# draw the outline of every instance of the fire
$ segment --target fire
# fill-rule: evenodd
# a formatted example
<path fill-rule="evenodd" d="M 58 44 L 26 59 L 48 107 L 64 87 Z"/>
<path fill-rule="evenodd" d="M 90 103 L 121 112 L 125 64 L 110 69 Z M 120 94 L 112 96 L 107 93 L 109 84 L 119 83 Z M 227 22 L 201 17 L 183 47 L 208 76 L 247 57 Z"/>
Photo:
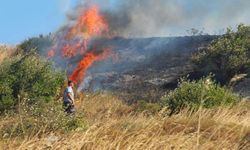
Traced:
<path fill-rule="evenodd" d="M 108 25 L 105 20 L 103 16 L 101 16 L 99 10 L 97 6 L 93 6 L 83 12 L 78 19 L 75 25 L 73 25 L 69 31 L 66 37 L 66 39 L 71 39 L 75 37 L 81 37 L 82 39 L 76 44 L 65 44 L 61 52 L 63 57 L 68 58 L 70 58 L 76 56 L 78 53 L 83 54 L 87 51 L 88 38 L 89 39 L 100 35 L 106 31 L 108 31 Z"/>
<path fill-rule="evenodd" d="M 91 67 L 93 63 L 97 61 L 101 61 L 105 59 L 109 56 L 110 56 L 111 52 L 111 50 L 109 49 L 104 49 L 104 51 L 100 53 L 95 53 L 91 51 L 88 52 L 79 63 L 77 67 L 74 71 L 69 78 L 71 80 L 76 83 L 80 83 L 78 82 L 83 80 L 81 79 L 84 79 L 87 69 Z"/>
<path fill-rule="evenodd" d="M 101 16 L 99 10 L 97 6 L 93 6 L 91 7 L 85 11 L 83 13 L 78 19 L 77 23 L 70 29 L 68 36 L 70 38 L 77 36 L 80 36 L 86 39 L 92 38 L 92 37 L 100 35 L 104 32 L 108 30 L 108 26 L 103 16 Z"/>
<path fill-rule="evenodd" d="M 70 58 L 76 56 L 77 54 L 77 50 L 79 47 L 79 45 L 78 44 L 74 45 L 66 44 L 62 49 L 62 56 L 66 58 Z"/>
<path fill-rule="evenodd" d="M 66 34 L 60 42 L 55 44 L 52 49 L 53 50 L 48 51 L 47 56 L 50 58 L 55 56 L 55 50 L 60 50 L 59 54 L 64 58 L 69 59 L 79 55 L 84 56 L 80 61 L 75 69 L 68 78 L 76 83 L 78 83 L 84 79 L 87 70 L 91 67 L 93 63 L 103 60 L 110 56 L 112 56 L 110 48 L 102 49 L 101 52 L 94 49 L 88 49 L 88 42 L 97 37 L 107 37 L 108 29 L 109 29 L 108 24 L 103 16 L 102 16 L 98 6 L 92 5 L 84 11 L 82 13 L 78 18 L 74 24 L 68 29 Z M 95 47 L 95 45 L 91 45 L 91 47 Z M 62 42 L 62 47 L 60 46 Z"/>
<path fill-rule="evenodd" d="M 69 59 L 78 55 L 82 55 L 84 57 L 80 61 L 75 69 L 69 77 L 69 79 L 75 82 L 76 83 L 78 83 L 84 79 L 86 72 L 92 65 L 94 63 L 98 61 L 101 61 L 105 59 L 110 56 L 112 56 L 110 48 L 102 49 L 102 51 L 95 51 L 97 50 L 92 48 L 90 51 L 88 48 L 89 41 L 94 38 L 99 37 L 107 36 L 108 30 L 109 29 L 108 24 L 105 19 L 101 14 L 98 7 L 94 5 L 88 8 L 84 11 L 82 13 L 77 19 L 75 24 L 71 26 L 67 32 L 65 38 L 64 36 L 62 48 L 60 43 L 55 45 L 53 49 L 48 52 L 48 58 L 52 57 L 56 54 L 55 53 L 54 49 L 60 49 L 60 53 L 63 58 Z M 95 47 L 95 44 L 94 46 L 91 47 Z"/>
<path fill-rule="evenodd" d="M 47 54 L 48 58 L 51 58 L 55 56 L 55 50 L 51 49 L 53 50 L 49 50 Z"/>
<path fill-rule="evenodd" d="M 99 36 L 100 36 L 104 35 L 102 34 L 108 31 L 108 25 L 103 16 L 102 17 L 97 6 L 93 6 L 83 12 L 83 14 L 78 18 L 77 22 L 69 31 L 66 38 L 69 39 L 74 39 L 74 37 L 79 37 L 82 39 L 76 44 L 72 44 L 74 45 L 67 44 L 63 47 L 62 51 L 62 55 L 67 58 L 69 58 L 73 57 L 78 54 L 81 54 L 85 56 L 82 59 L 78 64 L 76 68 L 70 76 L 69 79 L 75 82 L 76 83 L 78 83 L 84 79 L 87 70 L 91 67 L 93 63 L 97 61 L 101 61 L 105 59 L 112 54 L 110 49 L 104 49 L 101 53 L 99 52 L 95 52 L 95 50 L 88 50 L 88 47 L 87 47 L 89 39 Z"/>
<path fill-rule="evenodd" d="M 61 52 L 62 56 L 66 58 L 70 58 L 76 56 L 78 54 L 84 54 L 87 50 L 87 44 L 86 40 L 82 40 L 84 41 L 79 41 L 78 43 L 74 44 L 68 44 L 68 43 L 63 46 L 65 47 L 63 47 Z"/>

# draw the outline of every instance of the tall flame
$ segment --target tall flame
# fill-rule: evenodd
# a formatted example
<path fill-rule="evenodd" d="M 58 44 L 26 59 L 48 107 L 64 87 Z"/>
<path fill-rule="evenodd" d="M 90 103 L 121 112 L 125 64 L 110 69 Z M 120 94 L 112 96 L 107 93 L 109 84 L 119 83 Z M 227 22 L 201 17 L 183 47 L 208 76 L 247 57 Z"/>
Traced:
<path fill-rule="evenodd" d="M 92 6 L 84 12 L 83 13 L 78 19 L 76 24 L 71 28 L 69 32 L 68 37 L 71 38 L 75 36 L 81 36 L 84 38 L 88 39 L 94 37 L 92 36 L 97 36 L 102 34 L 103 32 L 108 30 L 108 26 L 104 18 L 104 17 L 101 16 L 99 10 L 97 6 Z"/>
<path fill-rule="evenodd" d="M 88 38 L 89 39 L 101 35 L 108 30 L 108 25 L 105 20 L 103 16 L 101 16 L 99 10 L 97 6 L 93 6 L 83 12 L 83 14 L 78 18 L 77 22 L 69 31 L 67 38 L 79 37 L 79 36 L 84 39 L 80 41 L 80 42 L 74 45 L 65 45 L 62 51 L 64 57 L 68 57 L 69 58 L 74 56 L 78 53 L 83 54 L 87 51 L 87 52 L 82 59 L 78 64 L 77 67 L 70 76 L 69 79 L 75 82 L 75 83 L 79 83 L 84 77 L 88 68 L 90 68 L 94 62 L 103 60 L 109 56 L 111 52 L 111 50 L 109 49 L 105 49 L 101 52 L 98 53 L 93 51 L 87 50 Z"/>
<path fill-rule="evenodd" d="M 94 62 L 103 60 L 108 57 L 111 53 L 111 50 L 109 49 L 103 49 L 105 50 L 101 53 L 95 53 L 91 51 L 88 52 L 79 63 L 77 67 L 74 71 L 69 78 L 71 80 L 76 83 L 77 83 L 83 79 L 85 77 L 86 71 Z"/>
<path fill-rule="evenodd" d="M 106 35 L 107 32 L 108 34 L 108 28 L 109 30 L 108 24 L 105 19 L 101 14 L 98 7 L 94 5 L 82 12 L 82 13 L 76 21 L 76 23 L 71 27 L 69 29 L 64 38 L 64 42 L 63 47 L 59 47 L 60 50 L 61 48 L 61 56 L 67 59 L 69 59 L 78 55 L 83 55 L 82 59 L 78 64 L 76 68 L 73 72 L 69 77 L 69 79 L 74 81 L 75 83 L 79 83 L 83 79 L 85 75 L 87 70 L 91 67 L 93 63 L 97 61 L 101 61 L 111 55 L 111 49 L 109 48 L 104 49 L 100 52 L 99 50 L 98 52 L 94 49 L 88 50 L 88 42 L 93 38 Z M 49 58 L 54 57 L 55 53 L 54 48 L 55 50 L 57 46 L 56 44 L 52 51 L 51 49 L 47 54 Z"/>

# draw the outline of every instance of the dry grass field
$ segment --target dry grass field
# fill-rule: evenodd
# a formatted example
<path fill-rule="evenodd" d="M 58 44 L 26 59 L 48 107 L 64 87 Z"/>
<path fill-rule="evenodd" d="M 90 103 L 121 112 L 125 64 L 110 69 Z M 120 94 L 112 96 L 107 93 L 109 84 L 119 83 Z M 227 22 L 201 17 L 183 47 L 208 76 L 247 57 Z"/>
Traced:
<path fill-rule="evenodd" d="M 78 129 L 65 133 L 58 132 L 46 134 L 34 134 L 31 136 L 28 135 L 24 138 L 7 138 L 1 141 L 1 149 L 30 150 L 43 150 L 47 149 L 56 150 L 103 150 L 175 150 L 183 149 L 190 150 L 194 149 L 209 150 L 239 150 L 250 150 L 250 108 L 247 102 L 238 105 L 231 108 L 201 109 L 197 112 L 192 114 L 185 110 L 180 113 L 170 117 L 166 115 L 167 109 L 163 110 L 158 113 L 152 113 L 148 110 L 140 112 L 136 111 L 134 106 L 128 106 L 124 104 L 117 98 L 108 94 L 103 93 L 101 94 L 86 94 L 79 97 L 77 103 L 77 113 L 84 113 L 84 118 L 88 123 L 87 129 Z M 6 120 L 1 119 L 0 126 Z"/>
<path fill-rule="evenodd" d="M 10 57 L 14 54 L 16 49 L 15 48 L 15 47 L 3 45 L 0 45 L 0 64 L 5 58 Z"/>

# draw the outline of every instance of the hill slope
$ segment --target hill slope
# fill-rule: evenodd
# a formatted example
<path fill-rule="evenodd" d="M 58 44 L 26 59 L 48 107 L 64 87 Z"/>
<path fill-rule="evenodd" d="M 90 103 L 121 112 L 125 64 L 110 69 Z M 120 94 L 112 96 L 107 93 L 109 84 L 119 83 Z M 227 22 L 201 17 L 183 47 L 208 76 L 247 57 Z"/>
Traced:
<path fill-rule="evenodd" d="M 203 35 L 205 36 L 176 37 L 146 38 L 137 38 L 127 39 L 123 38 L 103 39 L 97 39 L 92 42 L 91 48 L 100 49 L 107 47 L 111 47 L 115 56 L 103 62 L 96 62 L 88 71 L 85 79 L 79 90 L 90 91 L 110 91 L 120 93 L 124 93 L 123 98 L 130 102 L 136 99 L 145 99 L 155 101 L 167 90 L 173 89 L 176 85 L 176 81 L 182 76 L 184 76 L 193 71 L 193 67 L 190 62 L 191 54 L 196 50 L 201 47 L 207 46 L 211 41 L 218 37 L 216 36 Z M 74 68 L 81 57 L 74 57 L 67 62 L 73 67 L 68 69 L 70 73 Z M 147 93 L 156 93 L 153 95 L 141 96 Z M 58 64 L 62 64 L 61 60 L 56 58 L 55 61 L 60 60 Z M 130 99 L 125 97 L 130 96 Z"/>

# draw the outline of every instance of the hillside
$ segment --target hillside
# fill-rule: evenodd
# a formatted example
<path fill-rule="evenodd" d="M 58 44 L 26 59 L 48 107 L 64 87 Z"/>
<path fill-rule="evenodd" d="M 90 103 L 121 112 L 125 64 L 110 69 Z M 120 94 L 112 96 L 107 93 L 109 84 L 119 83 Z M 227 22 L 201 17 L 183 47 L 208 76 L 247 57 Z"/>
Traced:
<path fill-rule="evenodd" d="M 50 0 L 35 1 L 1 1 L 0 10 L 0 18 L 1 22 L 0 35 L 0 150 L 250 150 L 250 8 L 250 1 L 244 0 L 185 1 L 181 0 Z"/>
<path fill-rule="evenodd" d="M 184 37 L 162 38 L 129 39 L 117 38 L 110 41 L 97 41 L 95 45 L 103 45 L 101 46 L 109 45 L 113 50 L 117 57 L 117 61 L 105 61 L 107 62 L 97 64 L 91 68 L 87 77 L 89 84 L 88 84 L 82 88 L 93 91 L 100 90 L 107 90 L 130 93 L 132 95 L 132 99 L 147 99 L 141 96 L 145 91 L 150 92 L 156 92 L 154 96 L 147 95 L 147 98 L 152 100 L 157 99 L 162 95 L 162 92 L 176 87 L 176 81 L 182 76 L 184 76 L 193 71 L 193 67 L 190 61 L 191 54 L 200 47 L 205 46 L 217 37 L 215 36 L 199 36 L 195 37 Z M 153 97 L 157 95 L 159 97 Z"/>
<path fill-rule="evenodd" d="M 177 81 L 179 78 L 194 72 L 194 67 L 190 60 L 192 53 L 201 47 L 205 47 L 213 40 L 218 37 L 213 36 L 198 36 L 194 37 L 160 38 L 129 39 L 117 38 L 107 40 L 99 39 L 94 42 L 102 46 L 111 45 L 116 55 L 116 59 L 110 59 L 103 62 L 96 63 L 89 69 L 83 85 L 80 90 L 76 95 L 76 107 L 77 113 L 71 117 L 64 113 L 61 105 L 62 97 L 62 91 L 59 91 L 54 99 L 47 103 L 39 102 L 32 105 L 29 104 L 29 98 L 25 97 L 18 102 L 13 111 L 7 111 L 1 115 L 0 126 L 0 149 L 18 149 L 22 150 L 37 149 L 122 149 L 154 150 L 163 149 L 200 149 L 204 150 L 215 149 L 235 149 L 248 150 L 250 147 L 250 128 L 249 124 L 250 120 L 250 102 L 246 99 L 234 105 L 207 108 L 200 106 L 198 110 L 194 111 L 190 111 L 188 107 L 181 110 L 180 112 L 170 115 L 170 108 L 164 107 L 159 102 L 166 93 L 176 91 Z M 15 52 L 16 48 L 3 46 L 1 50 L 1 56 L 2 60 L 14 59 L 16 57 Z M 43 60 L 46 56 L 45 47 L 46 43 L 42 38 L 42 47 L 36 47 L 40 56 L 32 55 L 30 60 L 35 63 L 34 58 Z M 245 78 L 240 84 L 236 84 L 235 87 L 239 93 L 245 90 L 248 86 L 244 84 L 249 78 Z M 65 64 L 57 57 L 53 59 L 44 59 L 54 61 L 56 69 L 62 68 Z M 224 91 L 219 91 L 216 85 L 214 90 L 212 87 L 212 95 L 221 96 Z M 79 58 L 75 57 L 67 61 L 74 67 Z M 21 71 L 26 70 L 25 67 L 32 69 L 34 64 L 27 63 L 24 68 L 20 67 Z M 30 71 L 23 71 L 22 77 L 30 77 Z M 37 44 L 42 37 L 35 39 Z M 193 74 L 192 79 L 200 77 Z M 193 93 L 200 99 L 199 94 Z M 182 94 L 185 94 L 185 86 Z M 176 96 L 182 96 L 178 92 Z M 61 64 L 57 64 L 59 59 Z M 187 94 L 192 96 L 192 92 Z M 35 75 L 35 84 L 37 79 Z"/>
<path fill-rule="evenodd" d="M 113 56 L 106 60 L 101 62 L 95 62 L 87 72 L 85 78 L 78 90 L 95 92 L 96 91 L 108 91 L 115 92 L 121 96 L 126 101 L 130 103 L 137 99 L 141 99 L 151 101 L 157 101 L 164 93 L 166 91 L 176 88 L 178 79 L 189 74 L 194 72 L 194 68 L 190 61 L 191 55 L 201 47 L 205 47 L 212 41 L 218 38 L 218 36 L 203 35 L 199 36 L 171 37 L 136 38 L 125 38 L 119 37 L 108 39 L 94 39 L 89 46 L 89 49 L 94 49 L 98 50 L 107 47 L 111 47 Z M 59 54 L 50 59 L 55 63 L 56 68 L 66 69 L 67 73 L 70 74 L 74 69 L 83 56 L 79 55 L 68 59 L 63 58 Z M 44 36 L 45 37 L 33 38 L 24 43 L 29 43 L 28 48 L 37 48 L 38 52 L 42 56 L 47 57 L 47 52 L 52 42 L 52 37 Z M 148 93 L 154 93 L 154 95 L 144 95 L 145 91 Z"/>

